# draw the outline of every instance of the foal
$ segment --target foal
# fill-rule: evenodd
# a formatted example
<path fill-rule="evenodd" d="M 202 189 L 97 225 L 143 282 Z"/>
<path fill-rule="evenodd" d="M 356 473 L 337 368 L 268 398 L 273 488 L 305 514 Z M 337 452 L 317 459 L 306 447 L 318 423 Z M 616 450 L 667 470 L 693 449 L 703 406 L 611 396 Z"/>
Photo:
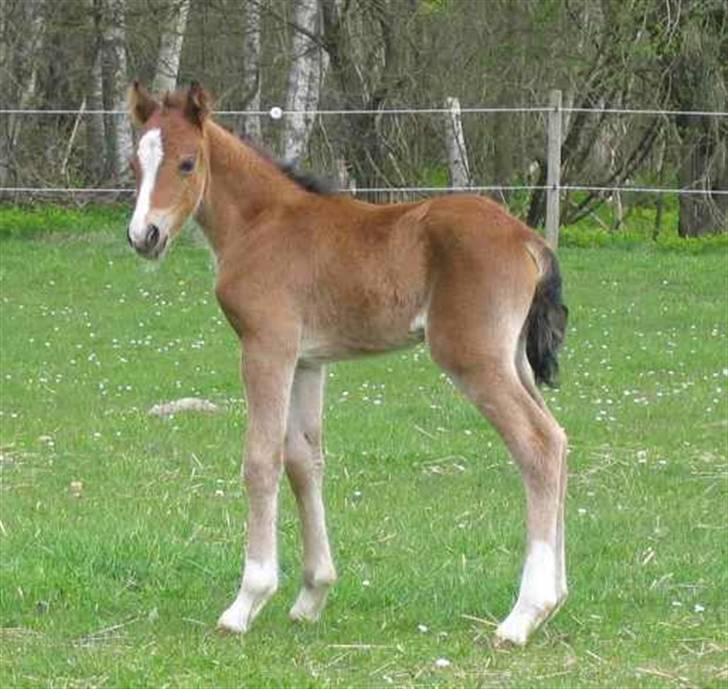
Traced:
<path fill-rule="evenodd" d="M 238 597 L 219 619 L 219 629 L 244 633 L 278 586 L 276 531 L 278 483 L 285 468 L 297 501 L 303 536 L 303 585 L 289 615 L 296 620 L 317 620 L 336 575 L 327 535 L 322 490 L 324 464 L 321 431 L 325 363 L 426 341 L 433 359 L 499 432 L 522 472 L 527 496 L 527 548 L 519 595 L 513 610 L 495 632 L 498 640 L 523 645 L 531 632 L 557 609 L 567 595 L 564 555 L 564 498 L 566 487 L 566 437 L 537 392 L 536 383 L 552 382 L 566 323 L 557 260 L 541 238 L 492 201 L 476 196 L 444 196 L 416 203 L 373 205 L 346 196 L 317 194 L 284 172 L 273 160 L 221 128 L 211 118 L 208 96 L 197 84 L 157 101 L 136 82 L 129 90 L 130 115 L 142 131 L 132 164 L 137 180 L 137 203 L 128 231 L 129 243 L 145 258 L 159 258 L 190 215 L 199 221 L 217 260 L 216 298 L 243 345 L 242 372 L 249 412 L 242 474 L 248 497 L 247 540 L 244 571 Z"/>

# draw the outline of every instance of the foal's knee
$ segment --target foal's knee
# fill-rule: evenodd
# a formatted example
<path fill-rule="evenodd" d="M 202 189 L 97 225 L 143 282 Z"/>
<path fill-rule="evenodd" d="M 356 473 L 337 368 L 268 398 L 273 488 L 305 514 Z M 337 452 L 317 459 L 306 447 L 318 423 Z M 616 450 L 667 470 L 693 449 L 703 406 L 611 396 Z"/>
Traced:
<path fill-rule="evenodd" d="M 282 459 L 280 450 L 271 454 L 265 454 L 249 453 L 244 459 L 242 467 L 241 477 L 247 490 L 257 493 L 269 493 L 276 490 L 281 471 Z"/>

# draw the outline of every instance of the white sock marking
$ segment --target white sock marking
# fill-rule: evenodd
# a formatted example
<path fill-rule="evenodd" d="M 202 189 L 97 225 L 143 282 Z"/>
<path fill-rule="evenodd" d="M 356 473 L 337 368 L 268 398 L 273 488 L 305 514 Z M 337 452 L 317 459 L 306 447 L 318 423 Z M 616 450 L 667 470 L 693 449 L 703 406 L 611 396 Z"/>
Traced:
<path fill-rule="evenodd" d="M 512 611 L 496 630 L 496 637 L 523 646 L 527 641 L 530 634 L 548 615 L 553 609 L 557 602 L 556 577 L 556 559 L 553 547 L 545 541 L 534 541 L 530 547 L 524 568 L 518 600 Z"/>
<path fill-rule="evenodd" d="M 275 562 L 259 562 L 252 560 L 246 560 L 241 587 L 235 600 L 223 613 L 218 622 L 218 627 L 234 633 L 241 633 L 246 631 L 249 625 L 265 603 L 275 591 L 277 587 L 277 566 Z"/>
<path fill-rule="evenodd" d="M 556 563 L 554 549 L 546 541 L 534 541 L 531 545 L 524 568 L 519 599 L 527 603 L 531 603 L 540 608 L 549 607 L 556 603 Z"/>

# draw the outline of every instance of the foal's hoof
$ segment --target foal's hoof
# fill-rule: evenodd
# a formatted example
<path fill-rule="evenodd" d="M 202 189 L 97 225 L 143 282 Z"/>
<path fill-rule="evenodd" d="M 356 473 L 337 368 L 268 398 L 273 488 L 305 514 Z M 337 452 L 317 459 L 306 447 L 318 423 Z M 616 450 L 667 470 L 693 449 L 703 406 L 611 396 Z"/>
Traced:
<path fill-rule="evenodd" d="M 497 628 L 495 634 L 495 644 L 497 648 L 521 647 L 525 646 L 532 632 L 537 629 L 547 616 L 546 611 L 537 610 L 520 610 L 516 607 L 508 616 Z"/>
<path fill-rule="evenodd" d="M 319 615 L 303 608 L 295 604 L 289 611 L 289 617 L 292 621 L 297 622 L 314 623 L 319 619 Z"/>
<path fill-rule="evenodd" d="M 493 643 L 495 648 L 505 650 L 515 648 L 522 648 L 527 644 L 529 636 L 529 631 L 524 627 L 508 626 L 501 624 L 497 629 L 494 636 Z"/>
<path fill-rule="evenodd" d="M 228 609 L 222 614 L 217 623 L 216 627 L 216 631 L 223 635 L 239 635 L 245 633 L 247 630 L 245 623 L 234 610 Z"/>
<path fill-rule="evenodd" d="M 289 612 L 289 618 L 294 621 L 299 622 L 307 622 L 312 623 L 318 620 L 325 604 L 328 589 L 316 591 L 312 591 L 304 587 Z"/>
<path fill-rule="evenodd" d="M 541 606 L 528 605 L 522 606 L 518 604 L 502 623 L 496 628 L 494 643 L 497 648 L 520 647 L 525 646 L 533 632 L 545 625 L 556 613 L 566 599 L 565 593 L 558 601 L 549 601 Z"/>

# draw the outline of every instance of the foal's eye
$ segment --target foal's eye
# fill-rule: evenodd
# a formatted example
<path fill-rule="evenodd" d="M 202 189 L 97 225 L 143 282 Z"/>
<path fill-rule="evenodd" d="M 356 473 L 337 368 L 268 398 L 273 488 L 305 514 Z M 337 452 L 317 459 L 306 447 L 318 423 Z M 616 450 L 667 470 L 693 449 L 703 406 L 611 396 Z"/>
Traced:
<path fill-rule="evenodd" d="M 195 165 L 195 158 L 186 158 L 179 163 L 179 171 L 183 174 L 187 174 L 191 173 L 194 169 Z"/>

